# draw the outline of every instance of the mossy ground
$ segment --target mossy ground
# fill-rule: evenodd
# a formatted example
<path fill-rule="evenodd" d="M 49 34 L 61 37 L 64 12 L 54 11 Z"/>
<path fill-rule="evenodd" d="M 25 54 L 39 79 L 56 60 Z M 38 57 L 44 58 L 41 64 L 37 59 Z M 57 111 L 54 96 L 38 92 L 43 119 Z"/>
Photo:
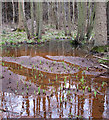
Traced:
<path fill-rule="evenodd" d="M 104 52 L 108 52 L 109 50 L 109 45 L 104 45 L 106 46 L 96 46 L 90 51 L 98 53 Z"/>
<path fill-rule="evenodd" d="M 106 46 L 97 46 L 95 47 L 91 50 L 92 52 L 98 54 L 96 55 L 101 57 L 101 60 L 99 57 L 98 62 L 100 63 L 107 64 L 108 66 L 109 62 L 109 45 L 104 45 Z M 105 59 L 106 59 L 106 60 L 105 61 Z"/>
<path fill-rule="evenodd" d="M 17 43 L 26 41 L 27 43 L 31 43 L 35 42 L 35 40 L 40 43 L 41 42 L 50 41 L 48 40 L 55 39 L 72 39 L 72 37 L 70 36 L 65 36 L 65 32 L 62 30 L 56 30 L 52 25 L 52 27 L 48 25 L 47 25 L 44 27 L 45 31 L 46 32 L 42 33 L 42 39 L 40 40 L 37 39 L 35 35 L 33 39 L 32 37 L 29 41 L 27 38 L 26 32 L 22 30 L 18 31 L 20 30 L 13 31 L 12 33 L 12 31 L 8 31 L 5 29 L 3 29 L 1 36 L 0 46 L 6 44 L 17 44 Z M 75 33 L 75 32 L 76 31 L 72 32 L 73 37 Z"/>

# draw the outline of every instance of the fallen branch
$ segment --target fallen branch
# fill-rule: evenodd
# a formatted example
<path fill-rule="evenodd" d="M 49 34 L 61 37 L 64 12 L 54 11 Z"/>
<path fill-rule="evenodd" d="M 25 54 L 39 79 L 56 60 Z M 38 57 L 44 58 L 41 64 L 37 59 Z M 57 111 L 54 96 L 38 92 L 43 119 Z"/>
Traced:
<path fill-rule="evenodd" d="M 93 57 L 97 58 L 102 60 L 109 61 L 109 59 L 102 58 L 98 56 L 93 55 Z"/>
<path fill-rule="evenodd" d="M 85 58 L 91 55 L 91 53 L 90 53 L 86 55 L 85 54 Z"/>
<path fill-rule="evenodd" d="M 101 66 L 107 69 L 109 69 L 109 67 L 107 65 L 101 64 L 100 63 Z"/>
<path fill-rule="evenodd" d="M 105 76 L 103 75 L 107 74 L 107 72 L 103 72 L 105 73 L 102 73 L 98 75 L 97 74 L 94 78 L 100 77 L 101 76 Z"/>

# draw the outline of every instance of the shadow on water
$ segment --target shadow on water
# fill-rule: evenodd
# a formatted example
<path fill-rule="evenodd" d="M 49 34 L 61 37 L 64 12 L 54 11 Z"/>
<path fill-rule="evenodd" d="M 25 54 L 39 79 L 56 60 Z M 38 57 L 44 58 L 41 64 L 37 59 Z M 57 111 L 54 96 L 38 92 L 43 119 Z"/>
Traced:
<path fill-rule="evenodd" d="M 86 118 L 109 118 L 108 113 L 109 113 L 108 108 L 109 107 L 108 103 L 109 99 L 108 90 L 108 86 L 107 84 L 109 79 L 104 77 L 95 77 L 95 74 L 91 74 L 87 74 L 87 70 L 90 73 L 90 70 L 85 66 L 75 64 L 71 62 L 67 61 L 67 59 L 76 59 L 73 57 L 79 57 L 78 59 L 82 58 L 86 55 L 85 52 L 80 49 L 78 50 L 71 46 L 69 41 L 52 41 L 46 43 L 42 45 L 30 45 L 8 46 L 4 46 L 2 49 L 2 56 L 3 60 L 2 62 L 3 72 L 2 70 L 4 76 L 2 76 L 3 90 L 0 101 L 1 103 L 1 108 L 6 110 L 1 117 L 8 117 L 6 118 L 14 117 L 41 118 L 75 118 L 79 117 Z M 34 94 L 34 89 L 30 91 L 30 94 L 22 94 L 22 91 L 26 91 L 27 89 L 20 90 L 21 85 L 17 88 L 17 84 L 16 81 L 19 77 L 19 75 L 24 77 L 24 82 L 30 82 L 39 88 L 39 85 L 41 90 L 45 90 L 49 94 L 41 95 Z M 64 73 L 59 73 L 54 69 L 54 71 L 51 70 L 52 65 L 53 67 L 57 67 Z M 7 73 L 14 75 L 13 79 L 12 77 L 8 80 L 5 79 Z M 12 82 L 11 80 L 12 78 L 15 83 L 9 83 L 9 80 Z M 38 65 L 33 69 L 33 63 Z M 94 73 L 100 71 L 93 69 Z M 28 64 L 29 59 L 32 64 L 32 65 Z M 48 71 L 43 69 L 45 65 Z M 14 84 L 14 89 L 12 93 L 12 89 Z M 23 62 L 21 61 L 23 57 Z M 17 90 L 18 93 L 14 91 Z M 44 62 L 43 64 L 40 62 Z"/>

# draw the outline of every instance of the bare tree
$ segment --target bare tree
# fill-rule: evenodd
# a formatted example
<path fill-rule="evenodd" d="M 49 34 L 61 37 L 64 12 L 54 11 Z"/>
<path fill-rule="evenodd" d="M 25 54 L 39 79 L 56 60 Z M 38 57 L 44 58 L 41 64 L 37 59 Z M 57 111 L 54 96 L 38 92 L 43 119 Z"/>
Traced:
<path fill-rule="evenodd" d="M 88 5 L 88 10 L 87 8 L 88 13 L 87 11 L 88 16 L 87 29 L 86 33 L 87 41 L 90 39 L 91 35 L 94 25 L 94 19 L 95 17 L 94 18 L 95 14 L 96 5 L 94 4 L 89 2 Z"/>
<path fill-rule="evenodd" d="M 24 25 L 23 25 L 23 19 L 21 15 L 20 2 L 18 3 L 18 13 L 19 13 L 19 18 L 18 19 L 19 19 L 19 23 L 18 23 L 18 29 L 24 29 Z M 23 6 L 23 7 L 25 7 Z M 23 8 L 23 9 L 25 9 Z"/>
<path fill-rule="evenodd" d="M 61 5 L 60 0 L 57 4 L 57 11 L 58 23 L 58 27 L 59 25 L 58 29 L 61 29 Z"/>
<path fill-rule="evenodd" d="M 58 21 L 56 8 L 56 3 L 54 2 L 51 3 L 52 7 L 51 6 L 52 10 L 52 16 L 55 23 L 56 29 L 59 29 Z"/>
<path fill-rule="evenodd" d="M 73 0 L 73 22 L 75 22 L 75 0 Z"/>
<path fill-rule="evenodd" d="M 62 2 L 62 6 L 63 18 L 63 22 L 65 35 L 67 35 L 66 22 L 66 17 L 65 13 L 64 2 Z"/>
<path fill-rule="evenodd" d="M 13 24 L 15 24 L 15 9 L 14 0 L 12 0 L 13 10 Z"/>
<path fill-rule="evenodd" d="M 106 3 L 104 2 L 99 2 L 95 3 L 96 5 L 95 20 L 94 31 L 95 29 L 95 46 L 102 46 L 103 44 L 103 46 L 107 44 L 107 31 L 106 16 Z"/>
<path fill-rule="evenodd" d="M 2 31 L 2 2 L 0 0 L 0 34 Z M 1 37 L 0 35 L 0 39 L 1 41 Z"/>
<path fill-rule="evenodd" d="M 109 45 L 109 0 L 107 3 L 107 34 L 108 36 L 107 35 L 108 43 Z"/>
<path fill-rule="evenodd" d="M 33 4 L 33 0 L 31 0 L 31 32 L 32 38 L 34 35 L 34 11 Z"/>
<path fill-rule="evenodd" d="M 5 2 L 5 10 L 6 10 L 5 14 L 6 22 L 8 22 L 8 15 L 7 4 L 9 3 Z"/>
<path fill-rule="evenodd" d="M 30 35 L 29 31 L 26 20 L 25 15 L 25 10 L 23 9 L 24 7 L 23 8 L 24 4 L 24 0 L 23 2 L 19 2 L 20 6 L 21 16 L 23 20 L 24 25 L 27 36 L 28 39 L 30 39 Z"/>
<path fill-rule="evenodd" d="M 42 23 L 43 19 L 42 16 L 43 18 L 42 7 L 42 2 L 37 2 L 36 5 L 36 14 L 37 12 L 36 19 L 37 27 L 36 31 L 36 35 L 38 38 L 39 39 L 43 38 L 42 37 Z"/>
<path fill-rule="evenodd" d="M 69 34 L 67 35 L 71 36 L 71 29 L 72 25 L 71 21 L 70 8 L 70 2 L 68 2 L 68 24 Z"/>
<path fill-rule="evenodd" d="M 85 36 L 85 32 L 86 18 L 86 3 L 84 2 L 78 2 L 78 13 L 79 11 L 78 18 L 78 29 L 77 27 L 78 31 L 77 29 L 77 35 L 75 41 L 79 42 L 84 40 Z"/>

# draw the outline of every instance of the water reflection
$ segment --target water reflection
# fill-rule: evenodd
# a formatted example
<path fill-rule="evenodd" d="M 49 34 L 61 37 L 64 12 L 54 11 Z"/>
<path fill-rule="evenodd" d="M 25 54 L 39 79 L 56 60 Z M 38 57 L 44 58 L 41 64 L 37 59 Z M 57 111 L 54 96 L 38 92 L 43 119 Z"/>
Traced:
<path fill-rule="evenodd" d="M 40 96 L 35 96 L 34 93 L 30 95 L 18 95 L 14 93 L 4 92 L 1 93 L 2 95 L 0 100 L 1 104 L 1 108 L 2 108 L 8 111 L 7 112 L 3 112 L 3 117 L 8 117 L 6 118 L 13 117 L 21 117 L 50 118 L 66 118 L 70 117 L 70 118 L 74 117 L 93 118 L 109 118 L 108 113 L 108 106 L 109 96 L 108 91 L 106 87 L 97 94 L 95 98 L 94 93 L 85 92 L 81 92 L 83 87 L 81 83 L 80 84 L 80 80 L 82 77 L 82 71 L 80 70 L 76 73 L 72 75 L 70 74 L 64 75 L 66 74 L 60 74 L 57 76 L 58 80 L 56 80 L 56 74 L 39 71 L 35 72 L 35 70 L 32 74 L 32 69 L 25 67 L 21 70 L 21 66 L 17 64 L 10 62 L 4 62 L 4 66 L 9 68 L 9 70 L 10 70 L 17 75 L 25 76 L 25 81 L 27 81 L 31 80 L 31 82 L 35 84 L 37 83 L 37 86 L 41 86 L 41 89 L 45 89 L 47 91 L 52 91 L 55 93 L 51 96 L 46 96 L 48 95 Z M 77 50 L 76 49 L 72 50 L 72 46 L 70 46 L 68 41 L 53 42 L 48 43 L 44 43 L 46 44 L 42 46 L 29 46 L 25 45 L 18 47 L 4 47 L 3 50 L 2 55 L 10 57 L 11 56 L 17 57 L 22 56 L 40 56 L 46 58 L 47 55 L 52 56 L 84 56 L 85 54 L 84 52 Z M 93 89 L 97 88 L 102 86 L 100 80 L 103 81 L 108 81 L 108 79 L 98 77 L 95 81 L 94 76 L 95 75 L 84 75 L 84 77 L 86 81 L 86 88 L 87 86 Z M 38 78 L 39 73 L 44 75 L 39 80 L 39 76 Z M 77 91 L 77 86 L 79 87 L 79 91 Z M 66 84 L 64 81 L 66 76 Z M 37 79 L 37 81 L 36 82 L 35 75 Z"/>
<path fill-rule="evenodd" d="M 17 117 L 15 116 L 23 117 L 27 116 L 31 117 L 33 116 L 39 118 L 41 117 L 46 118 L 64 118 L 69 116 L 71 117 L 75 117 L 80 116 L 86 118 L 92 118 L 90 117 L 99 118 L 106 117 L 107 115 L 106 109 L 104 107 L 107 106 L 106 94 L 105 96 L 98 95 L 97 98 L 92 98 L 94 97 L 90 95 L 85 98 L 83 97 L 85 96 L 79 96 L 75 94 L 72 95 L 71 98 L 68 98 L 67 102 L 63 102 L 63 103 L 60 102 L 60 98 L 64 99 L 65 95 L 60 92 L 59 94 L 52 97 L 42 97 L 24 96 L 16 95 L 13 93 L 8 93 L 4 92 L 6 93 L 2 93 L 2 97 L 1 102 L 2 108 L 11 111 L 6 113 L 7 114 L 3 114 L 3 117 Z M 17 114 L 16 116 L 15 112 L 19 113 L 19 115 Z M 105 106 L 104 105 L 105 103 Z M 103 114 L 104 113 L 106 114 Z"/>
<path fill-rule="evenodd" d="M 3 51 L 2 49 L 2 55 L 5 56 L 11 57 L 12 56 L 16 57 L 25 56 L 38 56 L 36 55 L 44 57 L 47 55 L 56 56 L 64 56 L 62 55 L 67 56 L 84 56 L 85 54 L 83 50 L 82 52 L 80 48 L 80 50 L 74 49 L 74 46 L 73 49 L 70 43 L 70 41 L 66 40 L 68 41 L 51 41 L 46 43 L 42 45 L 33 45 L 35 46 L 29 45 L 23 45 L 15 46 L 11 47 L 13 46 L 8 46 L 2 47 Z"/>

